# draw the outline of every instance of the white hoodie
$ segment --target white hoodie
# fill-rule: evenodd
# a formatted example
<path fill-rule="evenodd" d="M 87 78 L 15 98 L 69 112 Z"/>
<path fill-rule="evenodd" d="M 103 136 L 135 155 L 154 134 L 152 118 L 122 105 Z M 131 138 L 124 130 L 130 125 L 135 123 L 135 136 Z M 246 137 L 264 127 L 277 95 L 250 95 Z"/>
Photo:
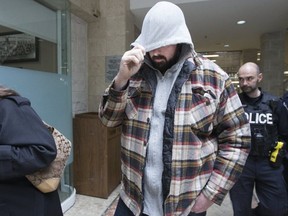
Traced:
<path fill-rule="evenodd" d="M 139 44 L 143 46 L 146 52 L 159 48 L 164 46 L 177 44 L 182 43 L 191 45 L 192 50 L 194 50 L 194 46 L 192 42 L 191 36 L 186 24 L 183 12 L 178 6 L 172 3 L 164 1 L 161 1 L 156 4 L 149 10 L 144 19 L 142 27 L 141 33 L 134 43 L 132 43 L 132 46 L 135 46 Z"/>

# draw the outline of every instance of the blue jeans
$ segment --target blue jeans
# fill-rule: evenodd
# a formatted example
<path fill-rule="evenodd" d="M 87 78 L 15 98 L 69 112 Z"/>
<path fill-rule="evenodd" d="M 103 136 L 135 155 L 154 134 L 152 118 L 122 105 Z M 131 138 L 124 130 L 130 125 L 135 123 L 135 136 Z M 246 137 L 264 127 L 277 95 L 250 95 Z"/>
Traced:
<path fill-rule="evenodd" d="M 239 180 L 238 180 L 234 186 L 230 191 L 230 196 L 232 203 L 234 214 L 234 216 L 248 216 L 252 215 L 251 206 L 252 197 L 254 185 L 260 202 L 256 210 L 257 215 L 266 216 L 282 216 L 286 214 L 287 208 L 287 197 L 285 180 L 284 180 L 282 172 L 283 172 L 283 167 L 276 169 L 270 166 L 268 158 L 258 158 L 248 157 L 247 161 Z"/>
<path fill-rule="evenodd" d="M 134 215 L 130 210 L 125 204 L 120 197 L 119 200 L 117 207 L 115 211 L 114 216 L 134 216 Z M 206 212 L 202 212 L 204 213 L 198 213 L 200 214 L 194 213 L 190 213 L 189 216 L 205 216 L 206 214 Z M 149 215 L 143 214 L 140 215 L 143 216 L 147 216 Z"/>

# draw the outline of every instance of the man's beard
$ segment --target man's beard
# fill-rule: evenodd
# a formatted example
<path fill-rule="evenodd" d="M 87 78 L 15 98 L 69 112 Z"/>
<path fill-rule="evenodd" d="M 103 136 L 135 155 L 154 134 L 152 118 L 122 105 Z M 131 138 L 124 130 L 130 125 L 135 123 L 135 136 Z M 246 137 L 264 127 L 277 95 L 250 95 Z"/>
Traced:
<path fill-rule="evenodd" d="M 176 64 L 179 59 L 181 51 L 181 46 L 180 43 L 177 47 L 177 49 L 174 56 L 168 61 L 165 56 L 161 55 L 153 56 L 150 57 L 152 64 L 153 67 L 158 70 L 163 74 L 170 68 L 175 64 Z"/>
<path fill-rule="evenodd" d="M 171 61 L 172 59 L 169 61 L 167 61 L 166 57 L 161 55 L 157 56 L 154 56 L 151 58 L 152 64 L 154 68 L 159 70 L 162 74 L 166 72 L 166 70 L 168 70 L 172 65 Z"/>

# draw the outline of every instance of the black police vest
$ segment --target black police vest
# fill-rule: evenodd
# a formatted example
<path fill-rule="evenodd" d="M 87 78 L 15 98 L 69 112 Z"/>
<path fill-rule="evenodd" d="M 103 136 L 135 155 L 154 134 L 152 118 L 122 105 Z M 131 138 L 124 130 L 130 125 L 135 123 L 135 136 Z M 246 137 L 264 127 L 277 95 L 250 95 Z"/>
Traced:
<path fill-rule="evenodd" d="M 257 102 L 253 104 L 249 104 L 247 100 L 247 96 L 242 93 L 239 95 L 245 111 L 246 116 L 250 124 L 251 132 L 251 148 L 250 155 L 265 157 L 269 155 L 269 151 L 274 144 L 278 139 L 277 124 L 277 117 L 275 113 L 275 109 L 277 101 L 277 98 L 262 91 L 261 99 Z"/>

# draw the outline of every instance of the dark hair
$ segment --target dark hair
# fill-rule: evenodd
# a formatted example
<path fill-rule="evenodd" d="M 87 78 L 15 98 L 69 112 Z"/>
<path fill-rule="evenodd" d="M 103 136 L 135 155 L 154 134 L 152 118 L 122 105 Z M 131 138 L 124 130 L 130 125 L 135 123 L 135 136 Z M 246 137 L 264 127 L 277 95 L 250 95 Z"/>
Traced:
<path fill-rule="evenodd" d="M 3 98 L 7 96 L 19 96 L 19 94 L 14 90 L 0 85 L 0 98 Z"/>

